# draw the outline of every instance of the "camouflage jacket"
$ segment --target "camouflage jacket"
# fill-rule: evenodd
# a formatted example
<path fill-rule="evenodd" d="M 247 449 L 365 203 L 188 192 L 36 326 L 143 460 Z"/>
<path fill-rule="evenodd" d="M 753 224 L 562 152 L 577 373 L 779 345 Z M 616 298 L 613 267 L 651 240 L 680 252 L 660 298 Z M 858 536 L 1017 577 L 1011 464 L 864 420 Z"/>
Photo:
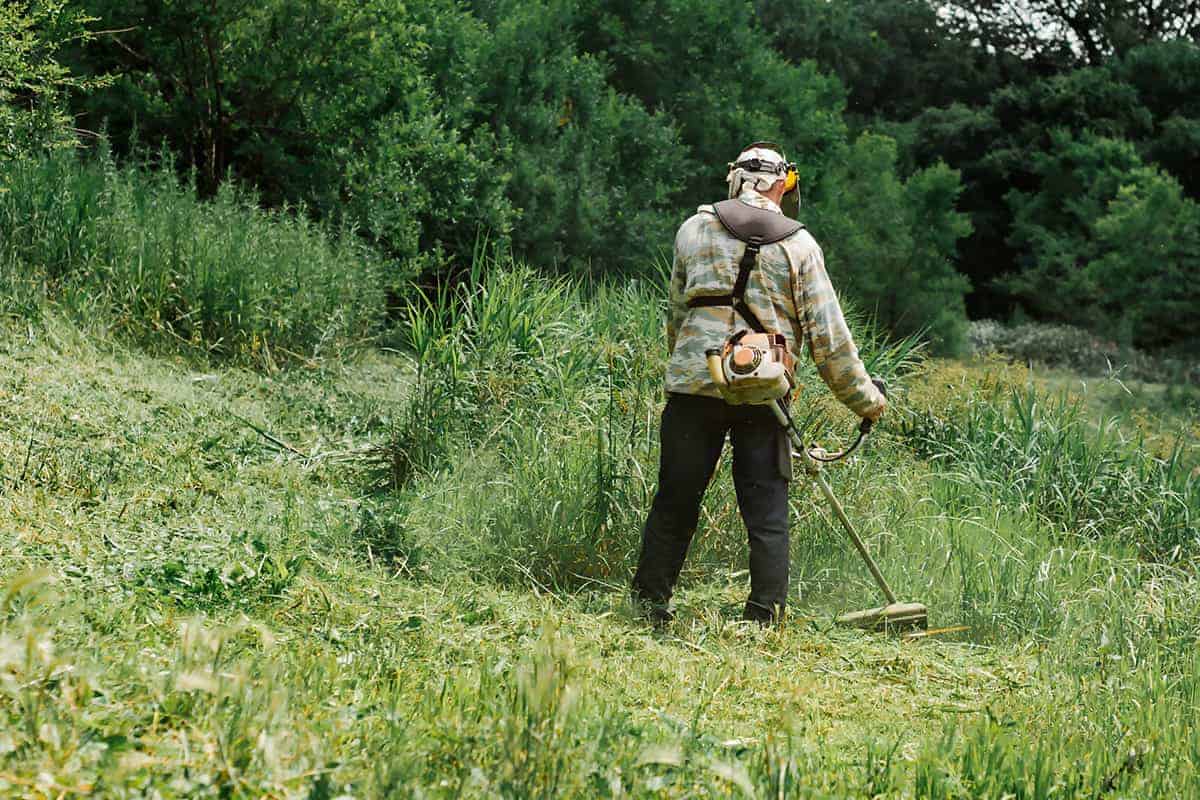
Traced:
<path fill-rule="evenodd" d="M 802 343 L 806 344 L 820 375 L 839 401 L 862 417 L 880 410 L 886 403 L 865 370 L 828 277 L 820 247 L 807 231 L 802 229 L 790 237 L 762 248 L 743 297 L 768 331 L 785 333 L 793 357 L 799 359 Z M 687 301 L 698 296 L 728 294 L 734 283 L 745 244 L 724 230 L 711 205 L 704 205 L 680 227 L 676 235 L 669 298 L 667 334 L 671 353 L 666 372 L 667 392 L 718 397 L 722 396 L 709 377 L 704 350 L 720 346 L 730 334 L 750 326 L 729 307 L 687 308 Z M 738 200 L 779 213 L 780 207 L 756 192 L 746 190 Z"/>

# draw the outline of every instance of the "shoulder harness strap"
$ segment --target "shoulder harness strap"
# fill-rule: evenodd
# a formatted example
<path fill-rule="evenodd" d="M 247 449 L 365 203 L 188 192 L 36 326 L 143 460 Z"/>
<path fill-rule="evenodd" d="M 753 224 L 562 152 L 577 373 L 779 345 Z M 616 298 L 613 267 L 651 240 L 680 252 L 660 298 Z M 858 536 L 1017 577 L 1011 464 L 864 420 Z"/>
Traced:
<path fill-rule="evenodd" d="M 777 242 L 787 238 L 804 227 L 801 223 L 786 216 L 754 207 L 735 199 L 715 203 L 713 207 L 719 220 L 729 233 L 747 244 L 739 264 L 739 272 L 731 293 L 727 295 L 705 296 L 694 298 L 688 302 L 688 308 L 730 306 L 747 321 L 756 333 L 765 333 L 766 329 L 743 299 L 750 274 L 756 265 L 760 246 Z"/>
<path fill-rule="evenodd" d="M 730 199 L 713 204 L 714 211 L 722 224 L 732 235 L 744 242 L 750 242 L 756 239 L 758 246 L 775 243 L 789 237 L 804 227 L 802 223 L 781 214 L 751 206 L 736 199 Z"/>

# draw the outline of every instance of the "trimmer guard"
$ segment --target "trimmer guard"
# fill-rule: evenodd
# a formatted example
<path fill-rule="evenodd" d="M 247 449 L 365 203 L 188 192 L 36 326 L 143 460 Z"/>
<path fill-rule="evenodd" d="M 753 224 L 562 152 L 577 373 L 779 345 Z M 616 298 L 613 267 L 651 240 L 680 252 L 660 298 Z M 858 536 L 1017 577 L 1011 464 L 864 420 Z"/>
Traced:
<path fill-rule="evenodd" d="M 895 603 L 884 606 L 848 613 L 838 617 L 835 622 L 840 625 L 878 631 L 899 632 L 917 629 L 923 630 L 927 628 L 928 618 L 926 605 L 918 603 Z"/>

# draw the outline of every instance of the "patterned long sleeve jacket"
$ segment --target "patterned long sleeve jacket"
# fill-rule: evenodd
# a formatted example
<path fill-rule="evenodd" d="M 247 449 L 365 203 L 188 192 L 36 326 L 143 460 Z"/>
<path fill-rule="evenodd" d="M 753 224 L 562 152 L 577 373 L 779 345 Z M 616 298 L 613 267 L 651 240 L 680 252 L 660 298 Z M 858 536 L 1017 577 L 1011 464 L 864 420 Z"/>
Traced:
<path fill-rule="evenodd" d="M 837 399 L 860 416 L 875 415 L 887 404 L 865 370 L 827 274 L 820 246 L 804 228 L 785 240 L 762 247 L 743 298 L 768 331 L 785 333 L 794 358 L 798 358 L 805 343 L 820 375 Z M 711 205 L 704 205 L 680 227 L 676 236 L 669 299 L 667 335 L 671 353 L 666 374 L 666 390 L 673 393 L 721 397 L 720 392 L 710 379 L 705 359 L 705 350 L 721 346 L 727 337 L 749 325 L 729 307 L 687 307 L 689 299 L 707 295 L 727 295 L 734 283 L 745 244 L 726 232 Z M 755 191 L 745 191 L 738 200 L 780 214 L 779 207 Z"/>

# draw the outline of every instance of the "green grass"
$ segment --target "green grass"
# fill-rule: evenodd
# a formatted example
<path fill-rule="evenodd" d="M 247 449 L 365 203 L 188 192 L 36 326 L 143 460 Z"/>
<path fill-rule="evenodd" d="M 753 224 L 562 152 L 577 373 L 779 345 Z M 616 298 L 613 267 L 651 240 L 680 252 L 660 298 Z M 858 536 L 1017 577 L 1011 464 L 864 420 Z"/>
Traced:
<path fill-rule="evenodd" d="M 384 267 L 379 258 L 357 244 L 354 235 L 334 236 L 305 220 L 303 213 L 261 211 L 229 184 L 210 202 L 197 201 L 194 186 L 180 183 L 172 174 L 130 166 L 117 168 L 104 154 L 85 161 L 66 151 L 42 158 L 0 161 L 0 311 L 35 319 L 48 299 L 79 321 L 102 323 L 150 349 L 257 364 L 265 368 L 333 351 L 374 334 L 384 310 Z"/>
<path fill-rule="evenodd" d="M 928 603 L 933 625 L 969 625 L 964 632 L 912 643 L 833 628 L 834 614 L 875 601 L 872 586 L 809 485 L 793 488 L 793 610 L 785 627 L 763 631 L 736 621 L 746 587 L 744 539 L 725 466 L 720 467 L 680 589 L 678 620 L 657 631 L 631 613 L 624 591 L 654 476 L 661 295 L 645 286 L 543 285 L 516 266 L 491 262 L 474 276 L 476 290 L 413 304 L 405 354 L 362 351 L 350 358 L 309 359 L 286 371 L 210 370 L 154 357 L 43 305 L 38 323 L 9 319 L 0 342 L 0 793 L 17 796 L 314 797 L 1180 797 L 1200 792 L 1195 547 L 1194 442 L 1180 446 L 1176 476 L 1162 483 L 1163 462 L 1138 460 L 1137 427 L 1123 417 L 1096 427 L 1070 403 L 1026 391 L 1024 370 L 998 365 L 914 364 L 911 347 L 863 343 L 877 370 L 899 374 L 893 412 L 866 454 L 828 473 L 903 597 Z M 1157 561 L 1133 521 L 1164 486 L 1180 494 L 1170 558 Z M 808 430 L 830 444 L 852 425 L 807 375 Z M 1063 454 L 1055 443 L 1064 432 L 1079 442 Z"/>

